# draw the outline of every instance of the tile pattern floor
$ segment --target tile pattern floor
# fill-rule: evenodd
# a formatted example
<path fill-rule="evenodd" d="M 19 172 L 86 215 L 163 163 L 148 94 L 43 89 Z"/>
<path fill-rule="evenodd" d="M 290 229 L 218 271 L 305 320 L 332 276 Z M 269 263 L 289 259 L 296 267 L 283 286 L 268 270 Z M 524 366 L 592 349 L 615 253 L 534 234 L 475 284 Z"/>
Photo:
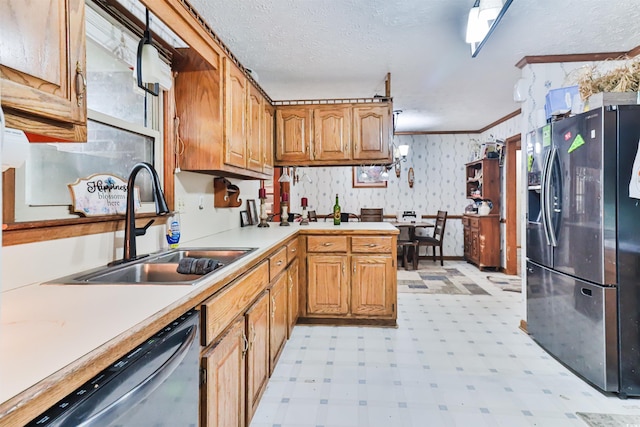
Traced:
<path fill-rule="evenodd" d="M 640 415 L 640 399 L 622 400 L 615 396 L 602 394 L 566 369 L 531 340 L 519 327 L 524 311 L 520 293 L 503 291 L 486 277 L 501 274 L 482 272 L 464 262 L 446 262 L 444 267 L 454 267 L 485 290 L 487 295 L 399 293 L 398 328 L 305 326 L 296 327 L 282 354 L 251 424 L 252 427 L 425 426 L 540 426 L 547 427 L 586 426 L 576 412 Z M 398 280 L 419 280 L 419 274 L 411 271 L 398 271 Z"/>

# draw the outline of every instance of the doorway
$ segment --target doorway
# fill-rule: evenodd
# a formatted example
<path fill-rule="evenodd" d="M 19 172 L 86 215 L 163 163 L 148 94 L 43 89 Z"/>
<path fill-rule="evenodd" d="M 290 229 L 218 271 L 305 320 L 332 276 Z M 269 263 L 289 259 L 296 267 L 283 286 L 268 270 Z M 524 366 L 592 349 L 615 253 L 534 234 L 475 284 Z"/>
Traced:
<path fill-rule="evenodd" d="M 512 275 L 520 275 L 520 270 L 521 234 L 520 230 L 521 212 L 521 201 L 520 197 L 522 184 L 521 183 L 521 137 L 519 134 L 509 138 L 505 141 L 506 149 L 505 161 L 506 165 L 506 219 L 505 223 L 506 245 L 505 249 L 506 259 L 505 273 Z"/>

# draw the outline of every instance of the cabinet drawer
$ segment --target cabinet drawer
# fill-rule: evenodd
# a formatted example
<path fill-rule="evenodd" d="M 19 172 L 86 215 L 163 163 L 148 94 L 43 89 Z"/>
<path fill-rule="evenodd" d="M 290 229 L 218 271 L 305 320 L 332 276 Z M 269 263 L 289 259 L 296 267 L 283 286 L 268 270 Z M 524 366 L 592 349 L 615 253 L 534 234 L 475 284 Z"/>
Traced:
<path fill-rule="evenodd" d="M 480 219 L 478 218 L 470 218 L 469 220 L 469 224 L 471 228 L 478 228 L 480 223 Z"/>
<path fill-rule="evenodd" d="M 347 236 L 307 236 L 307 252 L 347 252 Z"/>
<path fill-rule="evenodd" d="M 298 238 L 296 238 L 287 243 L 286 248 L 287 246 L 287 263 L 290 263 L 297 257 L 298 253 Z"/>
<path fill-rule="evenodd" d="M 287 264 L 287 248 L 288 247 L 284 246 L 275 253 L 269 257 L 269 273 L 270 281 L 274 279 L 280 272 L 284 270 Z"/>
<path fill-rule="evenodd" d="M 365 253 L 390 253 L 392 250 L 393 238 L 390 236 L 371 237 L 373 236 L 354 236 L 352 239 L 352 252 Z"/>
<path fill-rule="evenodd" d="M 239 315 L 243 313 L 262 291 L 267 287 L 269 280 L 269 268 L 267 262 L 263 262 L 253 270 L 239 278 L 230 284 L 219 293 L 206 300 L 201 307 L 201 313 L 203 320 L 202 345 L 207 346 Z"/>

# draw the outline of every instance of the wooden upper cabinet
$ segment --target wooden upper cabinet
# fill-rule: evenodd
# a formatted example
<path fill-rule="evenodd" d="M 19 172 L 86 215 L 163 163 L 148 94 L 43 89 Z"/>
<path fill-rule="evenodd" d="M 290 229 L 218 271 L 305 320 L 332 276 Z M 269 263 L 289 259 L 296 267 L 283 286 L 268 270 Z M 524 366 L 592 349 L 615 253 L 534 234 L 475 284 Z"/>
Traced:
<path fill-rule="evenodd" d="M 273 174 L 275 141 L 275 109 L 265 99 L 264 104 L 263 115 L 263 136 L 262 140 L 263 168 L 263 173 L 271 176 Z"/>
<path fill-rule="evenodd" d="M 371 164 L 389 163 L 392 161 L 390 148 L 391 136 L 391 105 L 388 101 L 378 103 L 348 103 L 297 105 L 285 105 L 276 107 L 276 132 L 277 136 L 275 165 L 280 166 L 307 166 L 330 165 L 341 166 L 360 165 L 365 161 Z"/>
<path fill-rule="evenodd" d="M 225 72 L 225 77 L 224 90 L 225 94 L 224 113 L 225 125 L 224 129 L 225 137 L 225 163 L 234 166 L 246 168 L 246 129 L 245 125 L 246 121 L 247 101 L 247 81 L 244 75 L 226 56 L 223 60 Z"/>
<path fill-rule="evenodd" d="M 262 94 L 253 85 L 249 85 L 247 96 L 247 133 L 246 152 L 247 150 L 246 165 L 247 169 L 253 170 L 259 172 L 263 172 L 263 166 L 264 160 L 263 153 L 263 131 L 262 122 L 264 118 L 264 102 Z"/>
<path fill-rule="evenodd" d="M 353 159 L 360 160 L 371 160 L 383 158 L 390 156 L 390 131 L 391 109 L 389 105 L 371 106 L 353 106 L 353 124 L 354 128 L 353 137 Z"/>
<path fill-rule="evenodd" d="M 297 107 L 281 107 L 276 109 L 276 159 L 279 161 L 289 162 L 306 161 L 310 160 L 312 110 L 305 107 L 295 106 Z"/>
<path fill-rule="evenodd" d="M 219 169 L 222 165 L 223 115 L 223 84 L 222 59 L 219 54 L 211 52 L 207 61 L 192 49 L 181 49 L 178 59 L 174 65 L 177 71 L 174 86 L 176 102 L 176 113 L 180 120 L 178 132 L 184 144 L 184 151 L 180 159 L 181 168 L 194 171 L 213 170 Z"/>
<path fill-rule="evenodd" d="M 87 132 L 85 6 L 84 0 L 42 0 L 36 1 L 4 0 L 0 17 L 2 32 L 0 39 L 0 92 L 2 96 L 2 105 L 5 110 L 7 126 L 52 137 L 85 142 Z"/>
<path fill-rule="evenodd" d="M 351 136 L 351 108 L 348 106 L 339 106 L 320 107 L 313 110 L 313 124 L 314 128 L 313 149 L 313 156 L 314 160 L 347 160 L 351 158 L 350 144 Z"/>

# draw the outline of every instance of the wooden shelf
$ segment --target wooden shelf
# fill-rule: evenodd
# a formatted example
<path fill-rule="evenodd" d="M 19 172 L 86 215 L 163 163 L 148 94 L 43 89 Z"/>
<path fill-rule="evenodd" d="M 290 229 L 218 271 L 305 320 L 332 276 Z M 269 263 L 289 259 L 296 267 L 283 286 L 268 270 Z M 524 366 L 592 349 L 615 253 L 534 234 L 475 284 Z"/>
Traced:
<path fill-rule="evenodd" d="M 218 208 L 235 207 L 241 207 L 242 201 L 239 197 L 240 193 L 239 188 L 225 178 L 220 177 L 218 178 L 214 178 L 214 207 Z"/>

